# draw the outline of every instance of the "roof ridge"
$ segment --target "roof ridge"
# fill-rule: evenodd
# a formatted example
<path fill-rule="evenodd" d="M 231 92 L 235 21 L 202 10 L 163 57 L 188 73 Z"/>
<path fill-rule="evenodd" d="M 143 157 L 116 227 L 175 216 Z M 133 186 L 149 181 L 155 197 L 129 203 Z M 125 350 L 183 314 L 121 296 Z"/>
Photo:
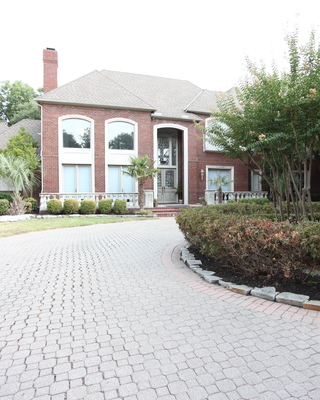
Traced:
<path fill-rule="evenodd" d="M 103 70 L 99 71 L 98 71 L 104 78 L 109 80 L 114 83 L 118 86 L 125 90 L 129 93 L 145 103 L 151 107 L 156 110 L 155 106 L 149 103 L 139 96 L 138 96 L 131 91 L 125 87 L 102 73 Z M 115 71 L 113 72 L 117 72 L 119 71 Z M 105 71 L 107 71 L 106 69 Z"/>

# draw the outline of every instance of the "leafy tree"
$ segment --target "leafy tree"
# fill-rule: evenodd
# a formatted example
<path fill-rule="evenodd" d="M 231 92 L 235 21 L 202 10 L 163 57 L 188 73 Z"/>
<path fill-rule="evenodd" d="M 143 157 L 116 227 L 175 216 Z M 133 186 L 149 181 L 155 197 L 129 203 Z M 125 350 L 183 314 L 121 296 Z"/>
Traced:
<path fill-rule="evenodd" d="M 40 120 L 41 119 L 41 115 L 40 110 L 38 104 L 33 100 L 28 101 L 30 102 L 20 104 L 17 106 L 17 110 L 16 112 L 11 119 L 10 123 L 13 125 L 14 124 L 24 119 Z"/>
<path fill-rule="evenodd" d="M 312 211 L 310 190 L 311 170 L 312 159 L 320 148 L 320 50 L 315 41 L 315 32 L 311 33 L 308 44 L 298 47 L 298 32 L 286 37 L 289 51 L 289 71 L 280 74 L 275 64 L 269 74 L 263 65 L 259 67 L 247 59 L 248 75 L 239 85 L 237 89 L 237 98 L 229 97 L 219 102 L 219 111 L 212 114 L 213 120 L 212 125 L 206 133 L 206 140 L 218 147 L 228 156 L 238 158 L 252 170 L 260 168 L 261 174 L 271 188 L 275 203 L 282 219 L 284 220 L 283 199 L 287 199 L 287 213 L 290 214 L 289 201 L 293 201 L 296 219 L 306 218 L 308 208 Z"/>
<path fill-rule="evenodd" d="M 0 176 L 9 179 L 12 184 L 14 188 L 13 195 L 13 200 L 10 206 L 9 212 L 13 215 L 20 214 L 25 212 L 25 206 L 21 197 L 20 190 L 26 196 L 31 196 L 34 187 L 39 184 L 39 179 L 38 170 L 32 169 L 29 167 L 28 163 L 25 159 L 21 157 L 17 157 L 12 154 L 5 154 L 1 153 L 0 156 Z"/>
<path fill-rule="evenodd" d="M 3 153 L 12 155 L 14 157 L 19 157 L 23 158 L 26 162 L 29 169 L 33 170 L 39 167 L 40 162 L 40 158 L 36 153 L 37 147 L 38 149 L 38 144 L 26 130 L 23 126 L 21 126 L 17 135 L 14 136 L 9 139 L 6 148 Z"/>
<path fill-rule="evenodd" d="M 144 206 L 144 184 L 148 178 L 154 178 L 159 171 L 159 170 L 153 168 L 155 161 L 152 162 L 148 156 L 140 156 L 136 157 L 131 157 L 131 164 L 133 165 L 128 166 L 128 171 L 122 171 L 129 175 L 138 181 L 138 202 L 141 210 Z"/>
<path fill-rule="evenodd" d="M 5 81 L 0 84 L 0 120 L 4 121 L 10 126 L 15 115 L 22 110 L 18 108 L 25 104 L 27 104 L 38 95 L 33 88 L 26 84 L 19 81 L 15 81 L 12 85 L 9 81 Z"/>
<path fill-rule="evenodd" d="M 134 139 L 133 134 L 125 133 L 123 132 L 115 137 L 115 138 L 109 141 L 109 148 L 112 149 L 121 149 L 130 150 L 134 148 Z"/>

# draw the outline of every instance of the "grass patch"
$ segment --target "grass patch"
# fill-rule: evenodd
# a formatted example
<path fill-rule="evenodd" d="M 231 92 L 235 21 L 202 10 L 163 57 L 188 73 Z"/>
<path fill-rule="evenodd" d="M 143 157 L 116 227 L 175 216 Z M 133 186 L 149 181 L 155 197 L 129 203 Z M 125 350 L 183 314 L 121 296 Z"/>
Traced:
<path fill-rule="evenodd" d="M 7 222 L 0 222 L 0 238 L 10 236 L 26 233 L 38 231 L 57 229 L 81 226 L 85 226 L 99 224 L 106 224 L 120 222 L 144 220 L 149 218 L 138 218 L 111 217 L 98 217 L 100 218 L 90 217 L 86 218 L 80 217 L 76 217 L 72 218 L 63 218 L 41 219 L 33 219 L 25 221 Z"/>

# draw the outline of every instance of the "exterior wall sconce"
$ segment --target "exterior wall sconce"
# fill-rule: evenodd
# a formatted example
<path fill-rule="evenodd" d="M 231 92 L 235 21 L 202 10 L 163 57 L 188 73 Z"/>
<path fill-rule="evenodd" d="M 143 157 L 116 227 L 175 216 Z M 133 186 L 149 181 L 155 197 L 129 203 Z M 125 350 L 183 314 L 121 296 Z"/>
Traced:
<path fill-rule="evenodd" d="M 204 178 L 204 170 L 202 169 L 201 168 L 200 175 L 201 180 L 205 179 Z"/>

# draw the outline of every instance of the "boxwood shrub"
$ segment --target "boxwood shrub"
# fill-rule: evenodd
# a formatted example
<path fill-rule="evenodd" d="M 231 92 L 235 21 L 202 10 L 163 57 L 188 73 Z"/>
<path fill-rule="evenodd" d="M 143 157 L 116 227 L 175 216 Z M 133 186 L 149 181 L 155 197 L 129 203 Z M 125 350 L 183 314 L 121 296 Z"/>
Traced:
<path fill-rule="evenodd" d="M 71 199 L 66 199 L 64 202 L 63 209 L 64 207 L 64 213 L 67 214 L 77 214 L 79 213 L 79 209 L 78 200 L 73 198 L 69 198 Z"/>
<path fill-rule="evenodd" d="M 1 192 L 0 195 L 0 199 L 4 199 L 8 200 L 9 203 L 11 203 L 13 199 L 13 197 L 12 193 Z"/>
<path fill-rule="evenodd" d="M 101 214 L 110 214 L 112 210 L 112 199 L 103 199 L 99 201 L 99 209 Z"/>
<path fill-rule="evenodd" d="M 0 199 L 0 215 L 4 215 L 8 214 L 9 205 L 9 201 L 6 199 Z"/>
<path fill-rule="evenodd" d="M 80 213 L 83 214 L 95 214 L 96 212 L 96 205 L 95 200 L 91 199 L 85 199 L 81 201 L 80 209 Z"/>
<path fill-rule="evenodd" d="M 58 199 L 50 199 L 47 203 L 47 209 L 48 213 L 57 215 L 62 213 L 62 202 Z"/>
<path fill-rule="evenodd" d="M 28 201 L 23 200 L 23 202 L 25 209 L 25 213 L 29 213 L 28 214 L 32 212 L 32 203 L 30 202 L 26 202 Z"/>
<path fill-rule="evenodd" d="M 122 214 L 126 213 L 127 209 L 127 202 L 125 200 L 121 200 L 117 199 L 114 203 L 114 213 L 117 214 Z"/>
<path fill-rule="evenodd" d="M 36 199 L 32 198 L 27 198 L 22 201 L 31 203 L 32 207 L 32 210 L 29 212 L 34 211 L 32 212 L 37 212 L 38 210 L 38 201 Z"/>

